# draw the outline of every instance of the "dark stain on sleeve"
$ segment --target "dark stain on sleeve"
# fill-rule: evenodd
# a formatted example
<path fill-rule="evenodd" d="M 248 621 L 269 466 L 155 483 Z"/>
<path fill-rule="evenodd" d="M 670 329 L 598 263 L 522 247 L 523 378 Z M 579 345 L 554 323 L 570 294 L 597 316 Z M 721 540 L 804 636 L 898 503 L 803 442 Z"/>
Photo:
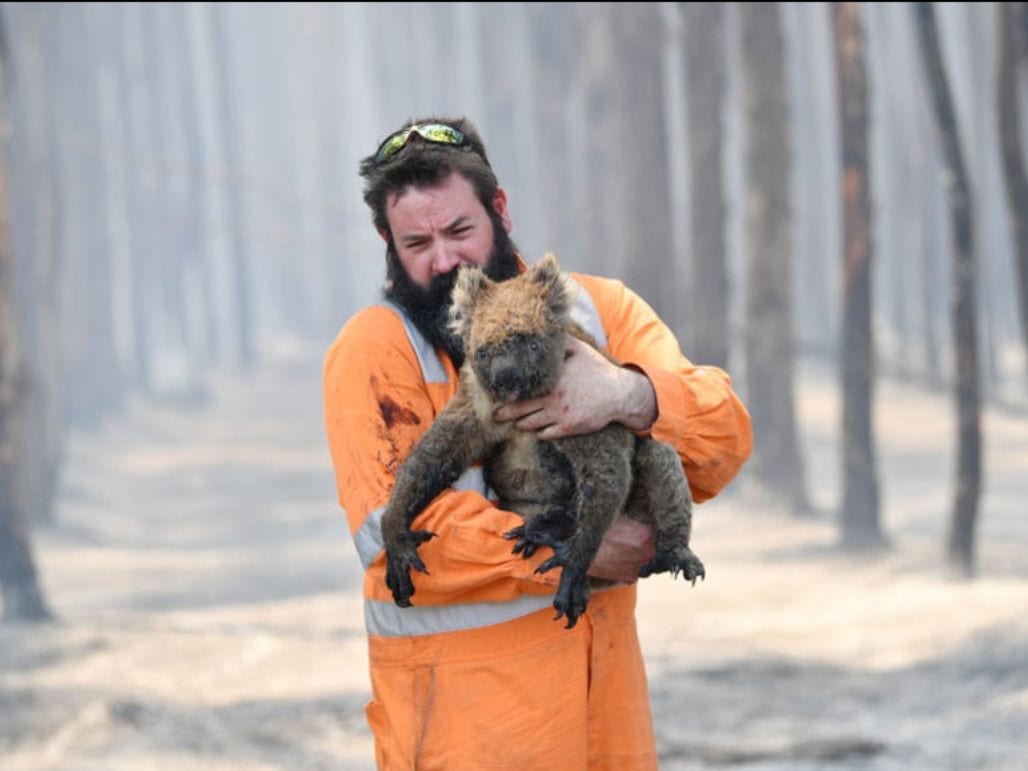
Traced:
<path fill-rule="evenodd" d="M 401 406 L 387 395 L 379 399 L 379 405 L 380 411 L 386 426 L 391 428 L 398 423 L 413 425 L 419 425 L 421 421 L 419 417 L 413 410 Z"/>

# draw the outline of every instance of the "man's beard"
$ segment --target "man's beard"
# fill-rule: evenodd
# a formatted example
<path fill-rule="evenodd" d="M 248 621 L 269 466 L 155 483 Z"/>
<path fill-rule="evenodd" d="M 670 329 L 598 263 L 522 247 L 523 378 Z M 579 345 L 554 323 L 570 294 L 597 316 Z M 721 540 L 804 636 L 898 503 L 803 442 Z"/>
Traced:
<path fill-rule="evenodd" d="M 458 369 L 462 366 L 464 358 L 463 340 L 451 330 L 449 313 L 452 290 L 455 284 L 459 266 L 446 274 L 433 276 L 427 289 L 416 284 L 407 273 L 400 261 L 391 236 L 387 248 L 387 283 L 384 293 L 385 298 L 405 310 L 413 323 L 431 344 L 444 350 Z M 516 276 L 519 271 L 519 262 L 515 246 L 498 217 L 491 214 L 494 232 L 493 249 L 482 271 L 492 280 L 501 281 Z"/>

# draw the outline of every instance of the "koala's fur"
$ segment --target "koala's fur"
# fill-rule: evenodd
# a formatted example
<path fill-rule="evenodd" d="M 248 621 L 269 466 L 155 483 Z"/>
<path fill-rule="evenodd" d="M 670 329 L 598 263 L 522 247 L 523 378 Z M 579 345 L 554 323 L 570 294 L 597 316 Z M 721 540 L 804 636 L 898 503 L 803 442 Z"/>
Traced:
<path fill-rule="evenodd" d="M 620 510 L 655 527 L 655 557 L 640 570 L 640 576 L 667 570 L 693 580 L 704 575 L 704 566 L 688 547 L 691 525 L 691 497 L 678 455 L 670 445 L 637 436 L 621 424 L 613 423 L 596 433 L 547 441 L 491 417 L 500 404 L 542 396 L 554 389 L 563 365 L 568 333 L 597 346 L 590 336 L 570 320 L 570 293 L 555 259 L 549 255 L 517 278 L 494 283 L 477 268 L 462 268 L 453 295 L 452 324 L 464 341 L 466 360 L 461 370 L 458 390 L 402 464 L 381 523 L 387 558 L 387 583 L 398 606 L 409 606 L 414 589 L 409 572 L 411 568 L 426 572 L 416 547 L 435 534 L 409 530 L 412 519 L 471 464 L 483 461 L 487 481 L 499 497 L 500 507 L 520 513 L 527 522 L 506 535 L 518 541 L 513 550 L 529 556 L 541 543 L 554 547 L 554 555 L 539 566 L 538 573 L 563 566 L 554 606 L 571 628 L 586 607 L 590 592 L 587 572 L 607 528 Z"/>

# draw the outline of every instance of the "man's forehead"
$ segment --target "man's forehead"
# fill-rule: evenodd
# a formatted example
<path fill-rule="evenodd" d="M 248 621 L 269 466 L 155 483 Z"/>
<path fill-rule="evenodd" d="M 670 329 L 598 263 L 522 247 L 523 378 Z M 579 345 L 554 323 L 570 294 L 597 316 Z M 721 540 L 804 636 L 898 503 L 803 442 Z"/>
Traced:
<path fill-rule="evenodd" d="M 478 200 L 472 183 L 457 171 L 453 171 L 448 175 L 435 183 L 411 183 L 399 190 L 389 192 L 386 197 L 387 206 L 394 208 L 405 199 L 418 194 L 434 197 L 443 196 L 449 199 L 456 199 L 464 197 L 474 201 Z"/>
<path fill-rule="evenodd" d="M 462 219 L 473 218 L 481 214 L 484 209 L 472 190 L 464 191 L 449 186 L 433 185 L 435 186 L 410 187 L 388 195 L 386 201 L 386 212 L 393 227 L 401 223 L 418 227 L 429 224 L 436 226 L 449 226 Z"/>

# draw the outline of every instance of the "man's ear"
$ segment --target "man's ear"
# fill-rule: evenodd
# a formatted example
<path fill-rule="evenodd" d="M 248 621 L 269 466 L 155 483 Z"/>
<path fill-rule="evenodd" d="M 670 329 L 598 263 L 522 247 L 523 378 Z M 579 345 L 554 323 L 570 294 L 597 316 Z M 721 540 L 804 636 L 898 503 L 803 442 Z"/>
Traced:
<path fill-rule="evenodd" d="M 510 233 L 512 229 L 512 219 L 509 212 L 507 196 L 506 192 L 502 187 L 498 187 L 494 195 L 492 203 L 493 209 L 497 213 L 506 232 Z"/>
<path fill-rule="evenodd" d="M 388 229 L 384 228 L 379 228 L 378 231 L 382 239 L 388 244 L 390 239 L 390 234 Z"/>

